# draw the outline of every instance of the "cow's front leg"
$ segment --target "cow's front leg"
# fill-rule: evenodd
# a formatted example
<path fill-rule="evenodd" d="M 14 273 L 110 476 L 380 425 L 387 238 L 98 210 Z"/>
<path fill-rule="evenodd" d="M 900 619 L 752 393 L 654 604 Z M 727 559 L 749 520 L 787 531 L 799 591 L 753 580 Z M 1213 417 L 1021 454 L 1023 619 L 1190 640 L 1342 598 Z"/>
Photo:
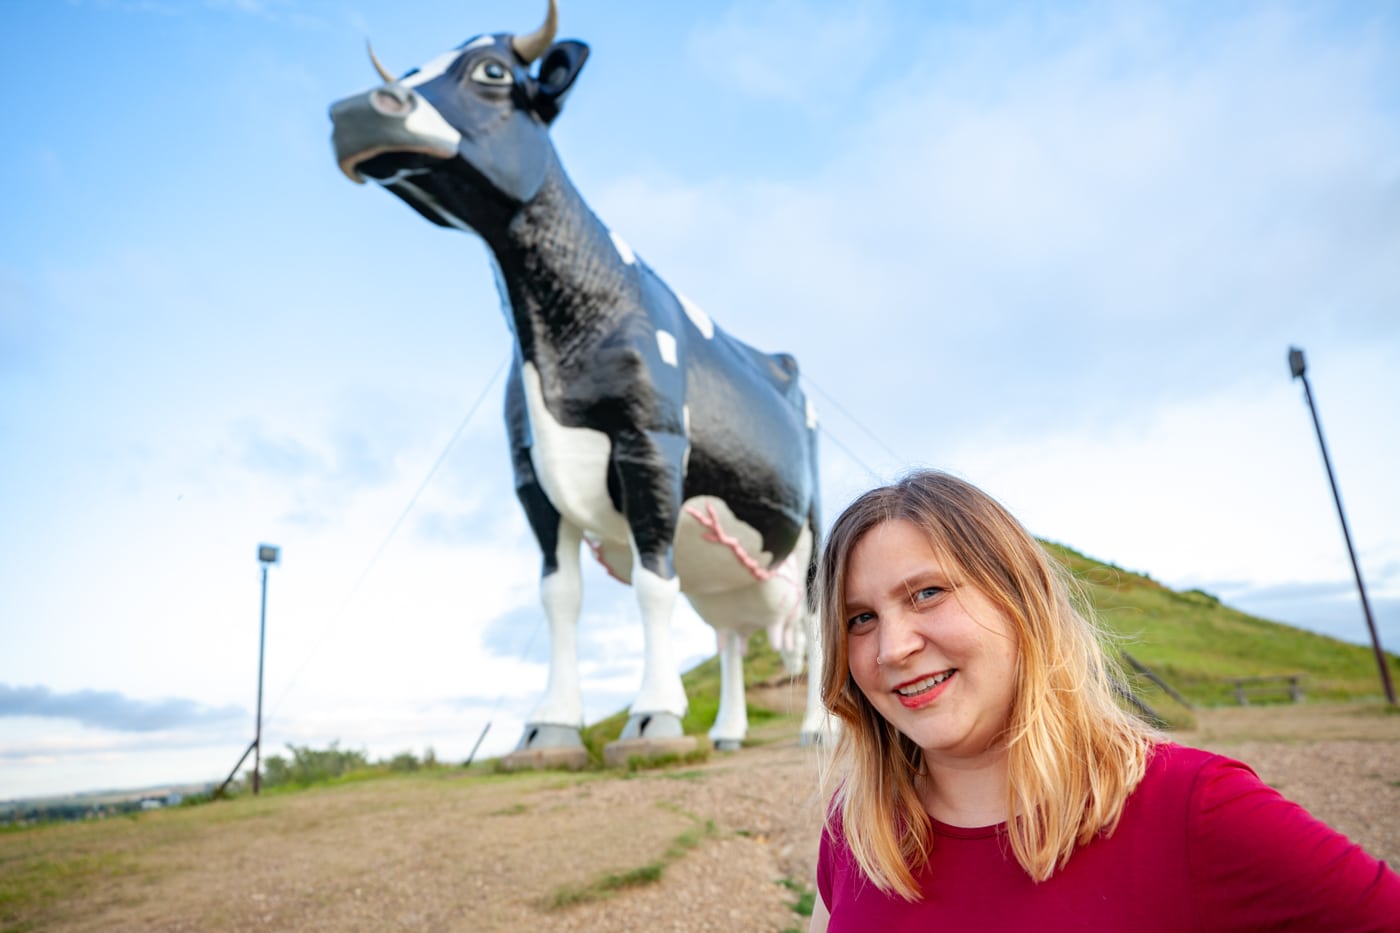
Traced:
<path fill-rule="evenodd" d="M 549 626 L 550 662 L 545 694 L 531 712 L 517 750 L 582 747 L 580 729 L 584 720 L 577 658 L 577 628 L 581 604 L 580 551 L 581 531 L 549 507 L 543 513 L 529 512 L 532 524 L 543 521 L 552 523 L 554 535 L 541 535 L 541 546 L 553 545 L 552 553 L 546 549 L 540 587 L 541 600 Z"/>
<path fill-rule="evenodd" d="M 674 655 L 671 634 L 671 623 L 680 586 L 672 561 L 674 535 L 681 505 L 683 464 L 687 443 L 683 436 L 658 432 L 639 432 L 614 440 L 613 465 L 621 486 L 623 510 L 631 533 L 634 556 L 632 582 L 642 617 L 644 640 L 644 666 L 641 686 L 621 738 L 671 738 L 683 735 L 682 720 L 689 706 Z"/>

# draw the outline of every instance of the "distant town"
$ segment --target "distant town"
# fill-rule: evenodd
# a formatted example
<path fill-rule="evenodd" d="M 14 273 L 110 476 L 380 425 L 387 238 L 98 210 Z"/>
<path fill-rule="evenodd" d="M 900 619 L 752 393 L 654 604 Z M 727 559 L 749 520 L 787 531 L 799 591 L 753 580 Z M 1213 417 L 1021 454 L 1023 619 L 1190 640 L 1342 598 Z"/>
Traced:
<path fill-rule="evenodd" d="M 0 802 L 0 826 L 16 826 L 50 822 L 68 822 L 99 819 L 107 817 L 178 806 L 186 801 L 207 798 L 217 785 L 213 782 L 177 786 L 169 785 L 122 791 L 100 791 L 45 798 L 33 798 Z"/>

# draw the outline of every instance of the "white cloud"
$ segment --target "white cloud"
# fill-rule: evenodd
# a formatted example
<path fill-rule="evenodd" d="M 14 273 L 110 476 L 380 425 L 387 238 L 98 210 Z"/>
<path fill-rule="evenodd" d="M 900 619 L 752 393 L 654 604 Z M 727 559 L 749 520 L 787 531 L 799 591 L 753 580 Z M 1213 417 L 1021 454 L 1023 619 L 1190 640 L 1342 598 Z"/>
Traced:
<path fill-rule="evenodd" d="M 762 0 L 733 5 L 717 22 L 702 25 L 689 39 L 688 51 L 715 80 L 751 95 L 815 110 L 853 96 L 863 83 L 868 70 L 880 52 L 889 27 L 883 2 L 869 2 L 858 5 L 829 3 L 800 3 L 793 0 Z"/>

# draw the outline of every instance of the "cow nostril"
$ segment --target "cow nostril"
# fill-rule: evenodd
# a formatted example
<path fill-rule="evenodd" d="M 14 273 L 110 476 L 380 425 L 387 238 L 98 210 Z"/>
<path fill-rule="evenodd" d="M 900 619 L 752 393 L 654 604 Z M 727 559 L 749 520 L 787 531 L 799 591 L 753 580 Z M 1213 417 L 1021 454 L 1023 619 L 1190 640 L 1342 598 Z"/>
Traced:
<path fill-rule="evenodd" d="M 375 110 L 387 116 L 400 116 L 405 114 L 411 109 L 409 100 L 406 95 L 397 92 L 396 88 L 389 87 L 376 89 L 370 93 L 370 102 Z"/>

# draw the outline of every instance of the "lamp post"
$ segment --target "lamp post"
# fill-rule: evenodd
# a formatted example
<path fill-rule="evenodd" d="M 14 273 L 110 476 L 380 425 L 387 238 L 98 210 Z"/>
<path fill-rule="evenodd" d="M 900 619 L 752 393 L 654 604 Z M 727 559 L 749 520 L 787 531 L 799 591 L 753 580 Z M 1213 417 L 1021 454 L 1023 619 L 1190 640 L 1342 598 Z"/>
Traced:
<path fill-rule="evenodd" d="M 1295 347 L 1289 347 L 1289 363 L 1293 378 L 1302 380 L 1306 399 L 1310 409 L 1316 432 L 1355 577 L 1382 683 L 1388 701 L 1393 707 L 1397 702 L 1385 657 L 1374 622 L 1358 562 L 1343 509 L 1338 487 L 1329 457 L 1317 411 L 1306 374 L 1306 364 L 1303 350 Z"/>
<path fill-rule="evenodd" d="M 260 791 L 260 755 L 264 657 L 268 567 L 278 562 L 281 550 L 273 545 L 260 544 L 258 550 L 258 559 L 261 565 L 261 602 L 257 704 L 254 746 L 255 752 L 255 766 L 253 776 L 253 794 L 258 795 Z"/>

